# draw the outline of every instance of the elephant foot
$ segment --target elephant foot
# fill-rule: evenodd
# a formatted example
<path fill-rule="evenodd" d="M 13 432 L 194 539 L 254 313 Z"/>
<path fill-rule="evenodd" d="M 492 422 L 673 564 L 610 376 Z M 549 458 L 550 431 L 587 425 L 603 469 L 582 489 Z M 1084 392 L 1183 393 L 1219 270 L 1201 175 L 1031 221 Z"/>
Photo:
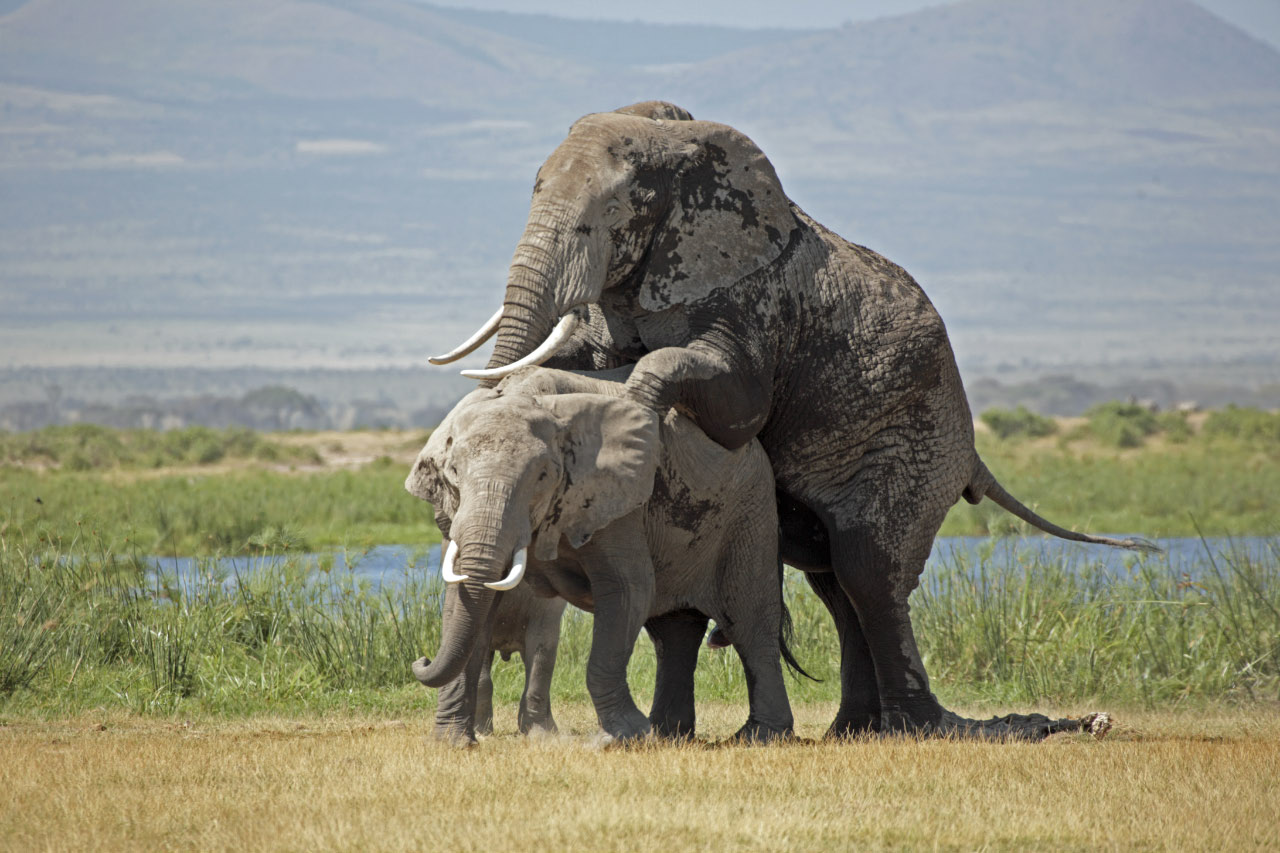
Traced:
<path fill-rule="evenodd" d="M 774 743 L 795 740 L 795 735 L 791 725 L 772 725 L 753 720 L 749 720 L 727 741 L 734 744 L 751 745 Z"/>
<path fill-rule="evenodd" d="M 652 736 L 669 741 L 683 741 L 692 740 L 695 736 L 694 726 L 681 722 L 673 723 L 669 721 L 650 718 Z"/>
<path fill-rule="evenodd" d="M 613 744 L 633 742 L 650 736 L 652 732 L 652 727 L 648 718 L 637 709 L 619 715 L 600 718 L 601 727 L 608 737 L 608 742 Z"/>
<path fill-rule="evenodd" d="M 437 726 L 433 731 L 432 737 L 443 744 L 457 748 L 464 749 L 475 746 L 477 742 L 475 733 L 467 731 L 464 727 L 452 726 Z"/>
<path fill-rule="evenodd" d="M 846 715 L 842 714 L 838 715 L 828 728 L 823 739 L 832 740 L 852 739 L 876 733 L 880 727 L 880 714 L 868 714 Z"/>
<path fill-rule="evenodd" d="M 544 718 L 525 719 L 519 720 L 519 730 L 521 734 L 532 737 L 537 736 L 545 736 L 558 734 L 558 727 L 553 718 L 548 716 Z"/>
<path fill-rule="evenodd" d="M 669 740 L 690 740 L 695 736 L 696 724 L 696 717 L 691 703 L 677 706 L 672 703 L 662 708 L 655 707 L 651 712 L 649 718 L 653 734 L 657 737 Z"/>
<path fill-rule="evenodd" d="M 1041 741 L 1057 733 L 1088 733 L 1096 739 L 1104 737 L 1111 727 L 1111 716 L 1104 712 L 1096 712 L 1081 718 L 1051 718 L 1041 714 L 1010 714 L 985 720 L 968 719 L 939 707 L 939 713 L 922 720 L 899 711 L 883 714 L 880 729 L 881 734 L 902 734 L 920 737 L 937 737 L 997 741 Z"/>

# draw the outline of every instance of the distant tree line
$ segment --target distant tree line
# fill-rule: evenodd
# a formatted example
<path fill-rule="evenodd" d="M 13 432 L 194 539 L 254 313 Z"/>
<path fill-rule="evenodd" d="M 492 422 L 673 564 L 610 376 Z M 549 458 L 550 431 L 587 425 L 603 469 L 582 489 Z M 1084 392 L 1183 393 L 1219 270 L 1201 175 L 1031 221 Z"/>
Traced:
<path fill-rule="evenodd" d="M 0 429 L 13 432 L 37 429 L 45 426 L 90 423 L 115 427 L 172 430 L 198 425 L 217 428 L 244 427 L 262 431 L 373 428 L 415 428 L 436 426 L 452 405 L 432 403 L 420 408 L 406 409 L 387 399 L 327 402 L 285 386 L 274 385 L 254 389 L 240 396 L 198 395 L 165 400 L 137 394 L 112 404 L 63 397 L 55 388 L 47 389 L 45 400 L 9 403 L 0 407 Z"/>

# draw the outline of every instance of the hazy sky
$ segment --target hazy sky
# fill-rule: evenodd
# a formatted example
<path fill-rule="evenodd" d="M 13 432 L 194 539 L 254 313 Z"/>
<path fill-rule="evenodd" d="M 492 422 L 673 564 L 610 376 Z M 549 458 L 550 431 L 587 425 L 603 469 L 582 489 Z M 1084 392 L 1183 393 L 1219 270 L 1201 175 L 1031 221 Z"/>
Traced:
<path fill-rule="evenodd" d="M 626 3 L 603 0 L 430 0 L 436 4 L 478 9 L 551 14 L 564 17 L 595 19 L 636 20 L 660 23 L 696 23 L 758 28 L 786 27 L 795 28 L 821 28 L 838 26 L 845 22 L 905 13 L 929 6 L 946 4 L 937 0 L 748 0 L 646 0 Z M 1280 0 L 1196 0 L 1198 4 L 1248 32 L 1280 49 Z"/>

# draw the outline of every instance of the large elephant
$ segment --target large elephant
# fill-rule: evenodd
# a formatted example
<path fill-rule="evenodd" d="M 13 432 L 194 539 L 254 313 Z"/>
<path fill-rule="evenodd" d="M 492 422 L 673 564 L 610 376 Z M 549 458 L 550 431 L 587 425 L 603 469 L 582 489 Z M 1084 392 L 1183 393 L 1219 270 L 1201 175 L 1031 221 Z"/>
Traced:
<path fill-rule="evenodd" d="M 709 439 L 687 418 L 671 411 L 661 418 L 650 408 L 625 398 L 623 383 L 535 367 L 465 397 L 426 442 L 406 481 L 407 490 L 435 505 L 437 521 L 450 544 L 441 568 L 455 605 L 446 609 L 440 650 L 434 661 L 424 657 L 412 665 L 417 678 L 427 686 L 442 687 L 461 675 L 478 682 L 477 648 L 487 646 L 496 593 L 527 585 L 536 596 L 558 596 L 595 614 L 586 681 L 601 727 L 614 738 L 625 739 L 650 733 L 683 737 L 694 733 L 693 668 L 710 617 L 714 619 L 740 655 L 747 678 L 751 714 L 737 737 L 764 740 L 789 734 L 793 724 L 779 660 L 786 653 L 774 490 L 767 459 L 756 441 L 730 452 Z M 648 718 L 635 707 L 625 675 L 640 627 L 648 629 L 659 658 L 654 703 Z M 454 736 L 465 741 L 473 736 L 464 719 Z"/>
<path fill-rule="evenodd" d="M 493 730 L 493 689 L 491 671 L 494 654 L 501 654 L 505 661 L 514 653 L 519 653 L 525 672 L 525 682 L 517 712 L 518 730 L 522 733 L 554 733 L 558 730 L 551 710 L 550 691 L 559 642 L 561 622 L 566 603 L 563 599 L 536 597 L 526 584 L 497 595 L 490 635 L 487 640 L 481 639 L 465 672 L 441 688 L 435 718 L 435 736 L 448 741 L 474 742 L 475 735 L 491 734 Z M 444 611 L 446 621 L 458 603 L 458 587 L 451 584 L 447 589 Z"/>
<path fill-rule="evenodd" d="M 1016 717 L 980 724 L 949 714 L 932 694 L 912 630 L 908 603 L 944 515 L 962 497 L 975 504 L 985 497 L 1046 532 L 1068 539 L 1141 549 L 1148 543 L 1085 535 L 1052 525 L 1011 496 L 994 478 L 975 451 L 971 416 L 943 321 L 910 274 L 875 252 L 846 241 L 811 219 L 786 196 L 770 162 L 750 138 L 725 125 L 695 120 L 674 104 L 648 102 L 580 119 L 538 172 L 527 225 L 513 255 L 503 307 L 466 345 L 434 362 L 453 360 L 497 333 L 489 369 L 463 373 L 490 383 L 518 366 L 537 362 L 568 369 L 601 370 L 634 363 L 626 393 L 657 412 L 675 404 L 719 443 L 732 449 L 758 437 L 775 471 L 786 561 L 800 568 L 834 617 L 841 643 L 842 702 L 828 734 L 843 735 L 869 730 L 1037 737 L 1074 722 Z"/>

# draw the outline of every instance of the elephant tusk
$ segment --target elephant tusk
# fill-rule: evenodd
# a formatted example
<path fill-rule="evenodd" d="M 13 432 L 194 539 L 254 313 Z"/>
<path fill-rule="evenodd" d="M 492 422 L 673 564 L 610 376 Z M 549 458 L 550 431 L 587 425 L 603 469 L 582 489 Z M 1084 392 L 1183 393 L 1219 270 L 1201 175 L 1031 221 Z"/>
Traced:
<path fill-rule="evenodd" d="M 511 569 L 507 577 L 500 581 L 483 583 L 485 587 L 500 591 L 511 590 L 519 584 L 524 574 L 527 555 L 527 548 L 521 548 L 516 552 Z"/>
<path fill-rule="evenodd" d="M 442 563 L 441 573 L 443 580 L 447 583 L 455 583 L 469 579 L 469 576 L 456 574 L 453 568 L 458 551 L 458 547 L 456 541 L 450 539 Z"/>
<path fill-rule="evenodd" d="M 572 311 L 563 316 L 546 340 L 536 349 L 524 357 L 510 364 L 489 369 L 462 370 L 460 374 L 467 378 L 483 380 L 502 378 L 525 366 L 540 364 L 550 358 L 572 335 L 578 320 L 577 313 Z"/>
<path fill-rule="evenodd" d="M 451 363 L 469 354 L 478 348 L 497 332 L 503 313 L 503 308 L 499 308 L 495 314 L 489 319 L 461 345 L 445 354 L 429 357 L 428 361 L 433 364 L 440 365 Z"/>

